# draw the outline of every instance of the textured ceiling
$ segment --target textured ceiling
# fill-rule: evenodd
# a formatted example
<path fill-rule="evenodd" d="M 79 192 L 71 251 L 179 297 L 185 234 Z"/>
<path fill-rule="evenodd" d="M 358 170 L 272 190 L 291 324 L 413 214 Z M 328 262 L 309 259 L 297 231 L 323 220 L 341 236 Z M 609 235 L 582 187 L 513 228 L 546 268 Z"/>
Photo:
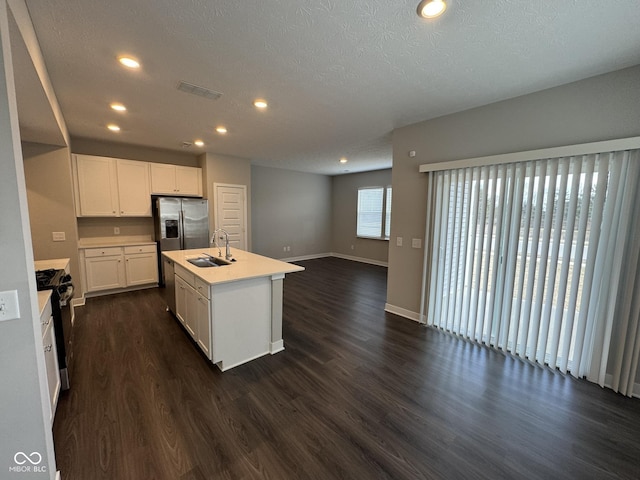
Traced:
<path fill-rule="evenodd" d="M 56 94 L 71 135 L 184 151 L 182 142 L 203 138 L 207 151 L 251 159 L 255 164 L 331 175 L 391 167 L 391 133 L 394 128 L 611 71 L 640 63 L 640 5 L 637 0 L 467 0 L 451 0 L 444 16 L 434 21 L 421 20 L 415 13 L 418 0 L 295 0 L 183 0 L 26 0 Z M 180 80 L 222 92 L 224 96 L 214 101 L 186 94 L 175 89 Z M 142 61 L 141 72 L 126 71 L 116 63 L 117 55 L 129 53 Z M 110 101 L 122 101 L 130 110 L 121 116 L 107 108 Z M 267 98 L 270 107 L 262 113 L 251 105 L 255 97 Z M 107 131 L 104 126 L 114 120 L 124 129 L 118 135 Z M 230 132 L 224 137 L 213 132 L 217 124 L 224 124 Z M 337 162 L 343 155 L 350 160 L 345 167 Z M 27 113 L 20 122 L 30 122 Z"/>

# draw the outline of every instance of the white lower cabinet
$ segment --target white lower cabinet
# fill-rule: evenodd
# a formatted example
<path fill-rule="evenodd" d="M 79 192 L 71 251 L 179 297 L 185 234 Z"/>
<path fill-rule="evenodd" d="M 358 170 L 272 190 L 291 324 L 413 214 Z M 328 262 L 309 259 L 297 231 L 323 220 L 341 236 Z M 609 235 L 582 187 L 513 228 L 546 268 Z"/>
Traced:
<path fill-rule="evenodd" d="M 94 292 L 157 284 L 158 280 L 157 251 L 155 243 L 146 245 L 128 246 L 122 247 L 90 248 L 84 249 L 84 256 L 81 252 L 81 259 L 84 258 L 84 273 L 87 292 Z"/>
<path fill-rule="evenodd" d="M 130 246 L 124 247 L 125 268 L 126 276 L 126 282 L 127 286 L 133 286 L 149 284 L 158 282 L 157 250 L 155 245 L 146 245 L 142 246 Z"/>
<path fill-rule="evenodd" d="M 197 325 L 197 343 L 209 359 L 211 359 L 210 346 L 211 341 L 210 316 L 210 301 L 205 297 L 196 293 L 197 305 L 196 313 Z"/>
<path fill-rule="evenodd" d="M 208 297 L 208 284 L 206 289 L 205 296 L 198 292 L 203 290 L 202 282 L 191 274 L 177 266 L 175 277 L 176 303 L 176 316 L 194 340 L 209 359 L 211 359 L 210 347 L 211 343 L 210 312 L 210 303 Z"/>
<path fill-rule="evenodd" d="M 175 314 L 179 321 L 184 325 L 185 323 L 185 318 L 188 316 L 187 311 L 187 293 L 188 285 L 180 276 L 176 275 L 175 280 L 176 309 Z"/>
<path fill-rule="evenodd" d="M 121 247 L 114 247 L 102 249 L 87 249 L 85 252 L 85 264 L 87 287 L 88 292 L 121 288 L 126 287 L 125 271 L 123 261 L 123 256 Z"/>
<path fill-rule="evenodd" d="M 56 409 L 57 401 L 61 386 L 56 344 L 55 341 L 55 333 L 51 309 L 50 300 L 41 318 L 41 324 L 43 333 L 42 338 L 44 353 L 48 388 L 51 410 L 50 422 L 53 424 L 54 414 Z"/>

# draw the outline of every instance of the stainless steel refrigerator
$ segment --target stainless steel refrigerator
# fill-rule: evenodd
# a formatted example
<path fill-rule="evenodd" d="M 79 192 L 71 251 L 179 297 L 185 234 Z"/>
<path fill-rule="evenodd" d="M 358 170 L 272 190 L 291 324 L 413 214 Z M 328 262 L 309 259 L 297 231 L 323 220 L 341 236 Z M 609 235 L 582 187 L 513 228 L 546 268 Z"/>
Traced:
<path fill-rule="evenodd" d="M 161 253 L 164 251 L 201 248 L 209 248 L 209 231 L 208 200 L 204 199 L 173 197 L 153 197 L 153 209 L 155 237 L 158 247 L 159 279 L 164 285 L 164 271 Z"/>

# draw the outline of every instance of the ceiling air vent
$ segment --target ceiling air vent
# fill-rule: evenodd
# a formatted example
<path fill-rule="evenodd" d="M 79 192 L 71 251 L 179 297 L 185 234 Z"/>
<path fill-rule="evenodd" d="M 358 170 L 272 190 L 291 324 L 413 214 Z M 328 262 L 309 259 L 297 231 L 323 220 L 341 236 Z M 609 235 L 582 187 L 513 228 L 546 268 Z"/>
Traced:
<path fill-rule="evenodd" d="M 222 93 L 199 86 L 182 81 L 180 81 L 177 86 L 177 89 L 183 92 L 199 96 L 213 100 L 216 100 L 222 96 Z"/>

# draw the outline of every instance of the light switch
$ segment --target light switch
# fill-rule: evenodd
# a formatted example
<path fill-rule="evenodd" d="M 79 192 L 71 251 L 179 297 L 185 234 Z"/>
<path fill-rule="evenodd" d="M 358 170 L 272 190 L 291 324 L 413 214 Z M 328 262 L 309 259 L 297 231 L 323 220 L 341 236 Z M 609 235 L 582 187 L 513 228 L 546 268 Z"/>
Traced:
<path fill-rule="evenodd" d="M 403 237 L 397 237 L 396 240 L 396 246 L 398 247 L 402 247 L 403 245 Z"/>
<path fill-rule="evenodd" d="M 65 232 L 52 232 L 52 240 L 55 242 L 64 241 L 66 240 L 66 236 Z"/>
<path fill-rule="evenodd" d="M 4 321 L 16 319 L 20 318 L 17 290 L 12 291 L 8 291 L 0 292 L 0 321 Z"/>
<path fill-rule="evenodd" d="M 421 239 L 419 238 L 413 238 L 412 241 L 412 248 L 417 248 L 417 249 L 421 248 Z"/>

